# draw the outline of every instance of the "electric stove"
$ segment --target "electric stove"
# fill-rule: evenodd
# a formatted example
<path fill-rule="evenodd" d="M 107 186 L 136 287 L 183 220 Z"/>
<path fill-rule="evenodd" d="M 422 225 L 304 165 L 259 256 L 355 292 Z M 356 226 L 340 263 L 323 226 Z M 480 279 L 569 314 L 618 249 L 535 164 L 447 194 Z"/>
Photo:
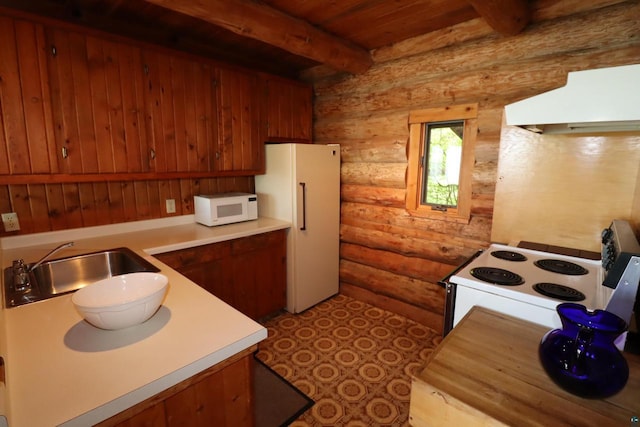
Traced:
<path fill-rule="evenodd" d="M 604 308 L 612 292 L 610 288 L 601 286 L 603 278 L 601 261 L 562 255 L 498 244 L 494 244 L 449 278 L 449 282 L 456 284 L 455 306 L 453 322 L 454 327 L 475 304 L 552 328 L 560 327 L 560 320 L 556 313 L 557 305 L 564 302 L 577 302 L 591 309 Z"/>

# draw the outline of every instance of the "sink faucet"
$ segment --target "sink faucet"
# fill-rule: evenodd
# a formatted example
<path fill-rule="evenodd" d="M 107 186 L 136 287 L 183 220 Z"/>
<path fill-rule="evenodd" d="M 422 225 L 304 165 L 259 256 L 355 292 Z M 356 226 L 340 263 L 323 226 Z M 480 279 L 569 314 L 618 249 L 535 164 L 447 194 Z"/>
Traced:
<path fill-rule="evenodd" d="M 74 245 L 74 242 L 67 242 L 55 248 L 35 263 L 30 266 L 26 265 L 23 259 L 14 260 L 12 266 L 14 287 L 15 291 L 22 292 L 30 290 L 31 286 L 29 279 L 29 274 L 36 268 L 54 254 L 60 250 Z"/>
<path fill-rule="evenodd" d="M 12 267 L 14 287 L 15 291 L 22 292 L 30 289 L 30 285 L 29 280 L 27 269 L 23 259 L 15 260 L 14 259 Z"/>
<path fill-rule="evenodd" d="M 74 241 L 72 241 L 60 245 L 48 253 L 35 263 L 31 265 L 28 269 L 28 272 L 31 272 L 54 254 L 60 250 L 74 245 Z"/>

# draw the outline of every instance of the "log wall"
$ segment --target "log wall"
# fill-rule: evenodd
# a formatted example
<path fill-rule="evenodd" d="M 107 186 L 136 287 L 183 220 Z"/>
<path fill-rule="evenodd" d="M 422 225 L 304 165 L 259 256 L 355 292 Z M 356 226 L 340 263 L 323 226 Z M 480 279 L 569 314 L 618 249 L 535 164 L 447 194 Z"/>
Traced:
<path fill-rule="evenodd" d="M 376 64 L 365 74 L 353 76 L 309 72 L 306 77 L 314 83 L 314 140 L 319 143 L 340 143 L 342 148 L 341 261 L 340 274 L 341 292 L 415 319 L 438 330 L 442 328 L 444 291 L 436 282 L 479 248 L 489 246 L 503 109 L 506 104 L 564 85 L 569 71 L 620 65 L 640 62 L 640 5 L 637 1 L 619 2 L 591 0 L 578 3 L 568 0 L 557 2 L 538 2 L 540 9 L 535 12 L 535 21 L 519 36 L 503 37 L 491 31 L 479 20 L 446 31 L 375 51 Z M 408 128 L 407 121 L 410 110 L 475 102 L 479 104 L 478 133 L 473 174 L 471 218 L 468 224 L 413 217 L 404 209 L 406 183 Z M 579 7 L 585 12 L 568 15 Z"/>

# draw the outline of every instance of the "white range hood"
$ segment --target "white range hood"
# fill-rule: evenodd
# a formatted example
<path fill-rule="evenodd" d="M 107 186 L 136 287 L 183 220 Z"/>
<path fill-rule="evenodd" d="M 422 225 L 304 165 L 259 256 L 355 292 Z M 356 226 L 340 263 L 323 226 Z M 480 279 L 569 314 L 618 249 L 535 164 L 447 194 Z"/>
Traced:
<path fill-rule="evenodd" d="M 640 64 L 573 72 L 569 72 L 566 86 L 505 106 L 507 125 L 519 126 L 538 133 L 591 133 L 625 131 L 640 131 Z"/>

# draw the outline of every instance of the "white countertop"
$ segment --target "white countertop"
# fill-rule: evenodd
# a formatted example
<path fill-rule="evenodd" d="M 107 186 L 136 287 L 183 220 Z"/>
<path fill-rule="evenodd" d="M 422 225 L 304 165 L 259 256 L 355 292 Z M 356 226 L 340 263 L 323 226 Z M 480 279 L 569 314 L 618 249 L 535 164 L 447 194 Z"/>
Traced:
<path fill-rule="evenodd" d="M 44 234 L 2 239 L 2 269 L 20 256 L 30 263 L 38 259 L 59 243 L 73 239 L 76 245 L 57 254 L 53 258 L 124 246 L 130 248 L 158 267 L 169 279 L 170 288 L 160 310 L 148 321 L 141 325 L 118 331 L 104 331 L 91 326 L 83 320 L 73 307 L 70 294 L 10 309 L 3 309 L 5 342 L 6 392 L 4 404 L 10 427 L 67 425 L 84 426 L 93 424 L 118 413 L 263 340 L 267 335 L 266 329 L 149 255 L 287 228 L 289 223 L 268 218 L 212 228 L 193 223 L 187 218 L 168 225 L 139 231 L 130 231 L 131 223 L 117 227 L 119 234 L 114 233 L 114 226 L 103 227 L 110 234 L 100 235 L 98 228 Z M 93 235 L 89 238 L 78 239 L 83 235 Z"/>

